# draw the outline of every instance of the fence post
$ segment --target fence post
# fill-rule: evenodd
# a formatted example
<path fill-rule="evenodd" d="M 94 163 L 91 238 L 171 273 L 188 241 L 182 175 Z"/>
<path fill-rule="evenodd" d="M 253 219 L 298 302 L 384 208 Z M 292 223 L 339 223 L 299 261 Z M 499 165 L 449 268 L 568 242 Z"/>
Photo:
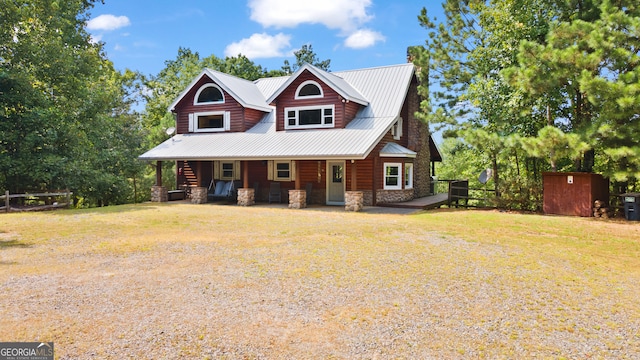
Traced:
<path fill-rule="evenodd" d="M 9 194 L 9 190 L 6 190 L 5 193 L 5 212 L 9 213 L 10 201 Z"/>

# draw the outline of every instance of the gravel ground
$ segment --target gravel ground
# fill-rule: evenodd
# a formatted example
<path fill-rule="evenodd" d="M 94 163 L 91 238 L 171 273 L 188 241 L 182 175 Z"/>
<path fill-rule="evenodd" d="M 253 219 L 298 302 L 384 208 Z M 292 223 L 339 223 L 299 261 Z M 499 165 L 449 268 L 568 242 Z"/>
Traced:
<path fill-rule="evenodd" d="M 375 234 L 377 225 L 399 229 L 379 236 L 364 233 L 361 227 L 330 229 L 330 224 L 341 221 L 345 214 L 303 212 L 308 227 L 289 235 L 261 233 L 259 241 L 251 234 L 217 237 L 215 231 L 186 240 L 160 234 L 152 245 L 137 246 L 134 238 L 122 240 L 116 230 L 112 237 L 73 232 L 34 243 L 20 242 L 20 234 L 4 233 L 0 250 L 0 341 L 54 341 L 57 359 L 189 358 L 270 359 L 292 359 L 345 358 L 353 359 L 530 358 L 609 359 L 640 358 L 640 316 L 636 299 L 640 292 L 637 275 L 604 276 L 561 259 L 537 256 L 525 249 L 497 244 L 480 244 L 442 236 L 404 223 L 406 216 L 369 214 L 357 218 Z M 118 252 L 109 243 L 118 240 Z"/>

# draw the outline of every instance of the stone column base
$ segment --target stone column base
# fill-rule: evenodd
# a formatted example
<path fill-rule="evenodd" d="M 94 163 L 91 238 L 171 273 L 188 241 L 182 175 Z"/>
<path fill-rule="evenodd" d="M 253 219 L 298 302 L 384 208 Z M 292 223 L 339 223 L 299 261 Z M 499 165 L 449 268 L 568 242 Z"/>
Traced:
<path fill-rule="evenodd" d="M 307 205 L 306 200 L 306 190 L 289 190 L 289 208 L 294 209 L 299 209 L 306 208 Z"/>
<path fill-rule="evenodd" d="M 200 204 L 207 203 L 208 197 L 208 189 L 205 187 L 193 187 L 191 190 L 191 203 L 194 204 Z"/>
<path fill-rule="evenodd" d="M 364 195 L 362 191 L 345 191 L 345 211 L 352 211 L 357 212 L 363 210 L 364 199 Z"/>
<path fill-rule="evenodd" d="M 237 199 L 237 204 L 240 206 L 251 206 L 255 204 L 255 189 L 251 188 L 240 188 L 239 190 L 238 188 Z"/>
<path fill-rule="evenodd" d="M 162 186 L 152 186 L 151 189 L 151 201 L 154 202 L 167 202 L 168 200 L 168 192 L 166 187 Z"/>

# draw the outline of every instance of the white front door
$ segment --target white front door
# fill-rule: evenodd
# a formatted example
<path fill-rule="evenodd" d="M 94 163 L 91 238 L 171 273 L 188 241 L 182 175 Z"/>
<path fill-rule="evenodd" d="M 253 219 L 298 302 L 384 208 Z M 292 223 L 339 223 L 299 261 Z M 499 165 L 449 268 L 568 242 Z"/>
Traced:
<path fill-rule="evenodd" d="M 345 180 L 344 177 L 345 161 L 327 161 L 327 205 L 344 205 Z"/>

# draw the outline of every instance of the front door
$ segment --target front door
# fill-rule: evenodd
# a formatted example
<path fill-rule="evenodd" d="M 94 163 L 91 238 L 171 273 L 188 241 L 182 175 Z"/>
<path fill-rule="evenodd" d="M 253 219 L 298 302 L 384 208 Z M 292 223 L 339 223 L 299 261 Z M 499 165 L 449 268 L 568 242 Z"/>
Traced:
<path fill-rule="evenodd" d="M 327 161 L 327 205 L 344 205 L 344 201 L 345 183 L 344 175 L 345 161 Z"/>

